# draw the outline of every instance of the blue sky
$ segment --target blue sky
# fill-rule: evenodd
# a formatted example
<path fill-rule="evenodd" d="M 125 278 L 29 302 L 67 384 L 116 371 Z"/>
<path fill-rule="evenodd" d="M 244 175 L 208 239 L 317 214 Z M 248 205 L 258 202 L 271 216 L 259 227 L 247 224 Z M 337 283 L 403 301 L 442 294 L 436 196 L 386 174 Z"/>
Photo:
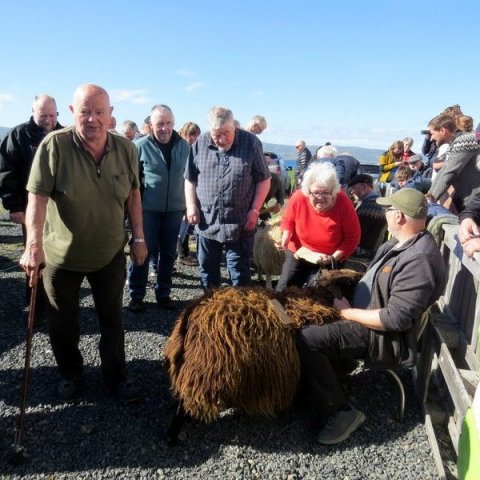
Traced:
<path fill-rule="evenodd" d="M 270 126 L 260 137 L 265 142 L 292 144 L 299 139 L 317 145 L 329 141 L 336 145 L 386 148 L 395 140 L 411 135 L 415 141 L 413 150 L 420 150 L 422 138 L 419 133 L 432 117 L 448 106 L 457 103 L 478 123 L 480 103 L 479 21 L 480 3 L 476 0 L 457 2 L 441 0 L 345 0 L 341 2 L 264 0 L 149 1 L 145 0 L 109 1 L 0 0 L 2 19 L 0 42 L 2 49 L 0 84 L 0 126 L 11 127 L 28 119 L 34 94 L 47 93 L 56 97 L 61 122 L 66 125 L 73 121 L 68 108 L 75 87 L 86 82 L 97 83 L 109 91 L 117 120 L 132 119 L 140 125 L 154 103 L 166 103 L 174 110 L 177 129 L 186 121 L 195 121 L 205 130 L 207 110 L 216 104 L 232 108 L 236 118 L 244 125 L 253 114 L 264 114 Z"/>

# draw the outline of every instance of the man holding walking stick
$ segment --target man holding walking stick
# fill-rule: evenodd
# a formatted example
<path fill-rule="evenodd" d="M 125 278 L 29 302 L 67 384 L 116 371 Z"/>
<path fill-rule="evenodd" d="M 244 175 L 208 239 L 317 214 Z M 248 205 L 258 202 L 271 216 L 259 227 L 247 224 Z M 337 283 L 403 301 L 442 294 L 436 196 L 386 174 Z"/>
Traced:
<path fill-rule="evenodd" d="M 90 284 L 99 320 L 101 336 L 99 345 L 103 379 L 108 394 L 119 397 L 127 396 L 126 371 L 122 309 L 123 290 L 125 279 L 125 261 L 124 248 L 127 238 L 124 226 L 125 209 L 132 229 L 130 256 L 135 264 L 143 264 L 147 254 L 143 234 L 138 172 L 138 162 L 135 147 L 129 140 L 108 132 L 112 109 L 107 91 L 98 86 L 87 83 L 76 89 L 71 109 L 75 126 L 52 132 L 37 149 L 27 187 L 29 195 L 25 221 L 27 232 L 26 249 L 19 263 L 30 277 L 31 286 L 37 281 L 40 266 L 45 263 L 42 275 L 47 298 L 47 321 L 51 343 L 61 378 L 57 392 L 63 400 L 72 399 L 78 391 L 83 373 L 83 360 L 79 348 L 79 327 L 78 323 L 79 293 L 83 279 L 87 278 Z"/>

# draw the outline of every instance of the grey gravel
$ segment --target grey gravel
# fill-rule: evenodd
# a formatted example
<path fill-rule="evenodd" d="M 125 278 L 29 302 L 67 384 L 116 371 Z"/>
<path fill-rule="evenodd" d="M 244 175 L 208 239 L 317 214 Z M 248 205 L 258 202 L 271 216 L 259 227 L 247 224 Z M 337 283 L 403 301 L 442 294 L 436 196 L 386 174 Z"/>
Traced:
<path fill-rule="evenodd" d="M 323 447 L 312 442 L 308 427 L 310 412 L 296 408 L 274 419 L 250 418 L 235 410 L 227 410 L 216 423 L 208 425 L 189 420 L 182 431 L 179 447 L 166 446 L 164 435 L 172 413 L 167 377 L 161 368 L 161 350 L 179 311 L 166 312 L 157 308 L 151 288 L 147 294 L 148 308 L 144 314 L 132 314 L 125 308 L 126 349 L 130 377 L 146 396 L 145 403 L 127 406 L 116 402 L 103 395 L 99 365 L 97 323 L 88 284 L 81 292 L 81 347 L 86 367 L 85 384 L 82 396 L 74 403 L 61 403 L 55 396 L 57 376 L 54 360 L 44 325 L 35 326 L 25 429 L 23 443 L 29 459 L 21 466 L 12 466 L 7 461 L 13 439 L 13 426 L 18 415 L 25 343 L 24 277 L 16 265 L 22 249 L 19 228 L 7 221 L 4 214 L 0 220 L 0 478 L 5 479 L 252 479 L 336 479 L 349 480 L 372 479 L 432 479 L 437 477 L 418 403 L 414 398 L 412 384 L 408 371 L 402 376 L 408 390 L 404 423 L 398 423 L 392 417 L 398 394 L 395 387 L 383 374 L 359 369 L 353 377 L 353 392 L 357 403 L 368 419 L 346 442 L 336 447 Z M 188 300 L 201 295 L 196 268 L 177 265 L 173 294 L 181 306 Z"/>

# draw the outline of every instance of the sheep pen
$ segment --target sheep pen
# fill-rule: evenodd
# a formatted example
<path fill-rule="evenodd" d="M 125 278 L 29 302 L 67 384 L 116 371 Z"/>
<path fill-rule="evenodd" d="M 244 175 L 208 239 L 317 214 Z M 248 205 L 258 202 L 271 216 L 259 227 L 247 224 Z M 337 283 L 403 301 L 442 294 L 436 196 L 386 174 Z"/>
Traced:
<path fill-rule="evenodd" d="M 239 408 L 249 415 L 273 416 L 292 405 L 300 380 L 300 363 L 295 342 L 295 330 L 307 324 L 321 324 L 336 321 L 341 317 L 333 307 L 333 298 L 343 295 L 351 298 L 355 286 L 361 275 L 351 270 L 324 271 L 314 286 L 305 288 L 289 287 L 280 294 L 263 288 L 244 287 L 238 288 L 228 287 L 215 290 L 192 302 L 182 311 L 166 344 L 163 352 L 173 394 L 187 415 L 205 422 L 213 422 L 226 408 Z M 274 305 L 273 300 L 278 300 L 292 323 L 285 324 Z"/>

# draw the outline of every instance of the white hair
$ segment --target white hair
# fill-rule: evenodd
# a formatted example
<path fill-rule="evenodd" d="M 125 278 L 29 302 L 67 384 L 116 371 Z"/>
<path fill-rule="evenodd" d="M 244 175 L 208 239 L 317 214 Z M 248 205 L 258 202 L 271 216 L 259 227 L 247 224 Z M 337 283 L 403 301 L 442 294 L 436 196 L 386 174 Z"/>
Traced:
<path fill-rule="evenodd" d="M 218 106 L 214 107 L 208 112 L 207 119 L 208 126 L 210 130 L 215 130 L 220 128 L 227 124 L 234 123 L 234 117 L 232 111 L 224 107 Z"/>
<path fill-rule="evenodd" d="M 304 195 L 308 196 L 311 186 L 315 183 L 332 190 L 332 195 L 336 195 L 340 190 L 340 186 L 334 166 L 329 162 L 325 162 L 321 163 L 313 163 L 305 172 L 301 185 L 301 189 Z"/>
<path fill-rule="evenodd" d="M 331 145 L 324 145 L 317 150 L 317 158 L 334 157 L 338 156 L 337 155 L 337 151 L 335 147 Z"/>

